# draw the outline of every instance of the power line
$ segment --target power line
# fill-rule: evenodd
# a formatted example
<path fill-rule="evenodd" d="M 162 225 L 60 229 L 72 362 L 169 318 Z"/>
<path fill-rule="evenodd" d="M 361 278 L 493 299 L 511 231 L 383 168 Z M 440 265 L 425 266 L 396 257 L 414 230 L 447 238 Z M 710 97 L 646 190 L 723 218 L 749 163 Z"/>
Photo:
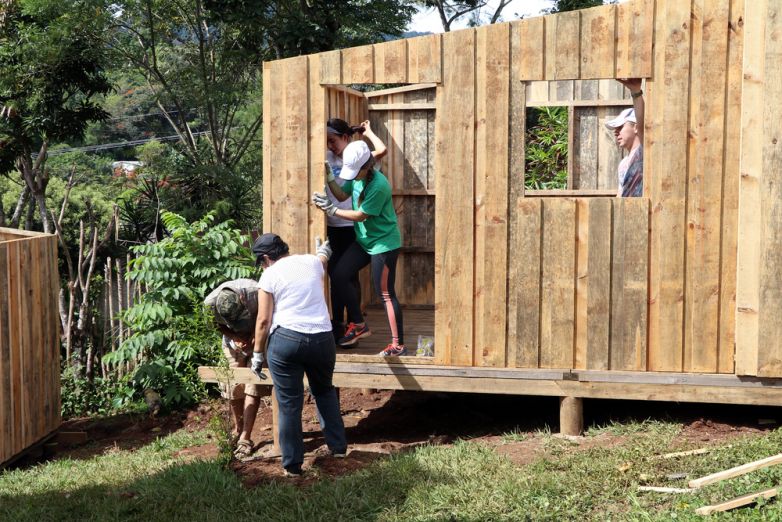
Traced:
<path fill-rule="evenodd" d="M 104 144 L 95 145 L 80 147 L 71 147 L 53 150 L 47 152 L 48 156 L 55 156 L 72 152 L 95 152 L 139 145 L 154 141 L 174 141 L 179 139 L 179 135 L 170 135 L 172 136 L 159 137 Z M 192 135 L 194 137 L 202 136 L 209 133 L 209 131 L 193 132 Z M 37 158 L 37 153 L 32 156 Z"/>

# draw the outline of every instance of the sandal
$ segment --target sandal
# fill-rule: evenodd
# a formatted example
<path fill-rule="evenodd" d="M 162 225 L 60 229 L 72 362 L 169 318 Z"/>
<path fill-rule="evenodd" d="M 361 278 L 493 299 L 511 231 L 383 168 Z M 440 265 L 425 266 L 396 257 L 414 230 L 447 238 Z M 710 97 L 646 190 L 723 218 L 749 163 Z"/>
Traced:
<path fill-rule="evenodd" d="M 246 439 L 242 439 L 237 442 L 236 450 L 235 448 L 234 452 L 234 456 L 238 458 L 247 457 L 252 454 L 254 445 L 253 441 Z"/>

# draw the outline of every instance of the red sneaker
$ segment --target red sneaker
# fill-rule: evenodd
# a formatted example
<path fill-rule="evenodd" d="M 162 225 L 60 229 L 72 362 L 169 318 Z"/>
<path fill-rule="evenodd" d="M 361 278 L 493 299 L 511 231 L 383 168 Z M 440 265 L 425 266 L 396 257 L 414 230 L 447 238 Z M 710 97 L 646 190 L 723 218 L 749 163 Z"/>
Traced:
<path fill-rule="evenodd" d="M 361 338 L 370 336 L 371 332 L 366 324 L 359 326 L 351 322 L 348 327 L 344 336 L 337 341 L 337 344 L 341 346 L 350 346 L 356 343 Z"/>

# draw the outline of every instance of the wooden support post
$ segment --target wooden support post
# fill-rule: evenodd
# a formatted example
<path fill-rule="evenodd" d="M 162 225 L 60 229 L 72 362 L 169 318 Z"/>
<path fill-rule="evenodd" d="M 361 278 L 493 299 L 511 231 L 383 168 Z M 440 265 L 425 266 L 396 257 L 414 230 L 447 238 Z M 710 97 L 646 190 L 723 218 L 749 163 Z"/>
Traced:
<path fill-rule="evenodd" d="M 583 399 L 576 397 L 560 397 L 560 433 L 564 435 L 579 436 L 583 433 Z"/>
<path fill-rule="evenodd" d="M 279 436 L 279 406 L 274 388 L 272 388 L 271 398 L 272 418 L 272 423 L 273 445 L 275 452 L 279 453 L 281 450 Z"/>

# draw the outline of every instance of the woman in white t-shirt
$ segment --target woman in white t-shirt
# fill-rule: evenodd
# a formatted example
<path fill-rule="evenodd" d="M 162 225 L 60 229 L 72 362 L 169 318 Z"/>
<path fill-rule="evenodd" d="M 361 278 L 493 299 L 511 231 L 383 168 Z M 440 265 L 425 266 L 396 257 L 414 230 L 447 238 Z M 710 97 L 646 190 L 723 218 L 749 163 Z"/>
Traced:
<path fill-rule="evenodd" d="M 340 185 L 346 181 L 338 177 L 343 165 L 342 154 L 346 146 L 352 141 L 355 133 L 365 137 L 371 142 L 374 148 L 373 156 L 377 161 L 388 153 L 385 145 L 372 130 L 368 119 L 357 126 L 351 126 L 344 120 L 337 118 L 332 118 L 327 121 L 327 148 L 326 159 Z M 353 222 L 336 216 L 327 216 L 327 234 L 333 253 L 328 266 L 328 275 L 332 277 L 336 266 L 348 247 L 355 242 L 356 238 Z M 330 296 L 332 305 L 332 326 L 335 339 L 341 338 L 345 332 L 346 303 L 337 288 L 332 283 Z M 352 202 L 351 197 L 341 202 L 337 199 L 327 185 L 325 191 L 329 199 L 339 208 L 346 210 L 352 210 Z M 353 283 L 357 290 L 360 302 L 360 289 L 357 272 Z"/>
<path fill-rule="evenodd" d="M 336 356 L 335 344 L 323 289 L 323 278 L 331 252 L 328 242 L 317 246 L 316 255 L 291 255 L 287 244 L 277 235 L 268 233 L 258 237 L 253 246 L 256 262 L 264 268 L 259 284 L 257 317 L 252 369 L 260 378 L 263 361 L 263 351 L 268 339 L 267 358 L 279 407 L 279 434 L 283 465 L 286 475 L 301 475 L 304 452 L 301 417 L 304 398 L 303 375 L 307 376 L 311 393 L 317 405 L 319 419 L 325 440 L 333 456 L 344 457 L 348 449 L 337 394 L 332 382 Z"/>

